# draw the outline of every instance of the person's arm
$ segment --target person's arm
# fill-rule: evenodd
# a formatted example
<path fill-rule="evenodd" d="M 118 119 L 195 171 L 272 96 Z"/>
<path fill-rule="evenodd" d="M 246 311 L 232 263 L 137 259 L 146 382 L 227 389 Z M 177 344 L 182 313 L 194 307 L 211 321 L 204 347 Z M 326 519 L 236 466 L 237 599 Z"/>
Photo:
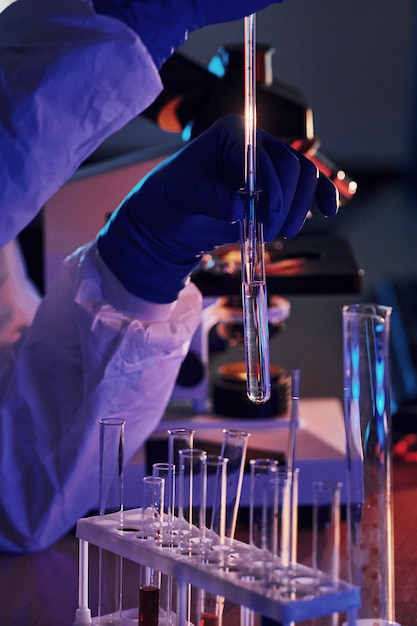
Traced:
<path fill-rule="evenodd" d="M 125 456 L 127 461 L 139 448 L 156 427 L 170 398 L 180 364 L 187 353 L 190 339 L 200 320 L 201 295 L 191 283 L 174 304 L 154 305 L 129 294 L 103 263 L 97 253 L 96 244 L 91 244 L 67 259 L 57 279 L 42 302 L 32 325 L 19 341 L 0 352 L 0 464 L 2 476 L 0 495 L 0 551 L 28 552 L 45 548 L 71 530 L 78 519 L 98 507 L 99 417 L 120 416 L 126 420 Z M 101 287 L 104 283 L 106 290 L 106 300 Z M 112 301 L 119 303 L 116 310 Z"/>
<path fill-rule="evenodd" d="M 18 0 L 0 14 L 0 153 L 3 157 L 0 172 L 0 248 L 17 235 L 37 213 L 43 205 L 102 141 L 122 127 L 151 103 L 162 88 L 158 71 L 148 51 L 137 35 L 121 21 L 96 13 L 88 1 L 80 0 L 63 0 L 59 2 L 48 0 Z"/>
<path fill-rule="evenodd" d="M 17 235 L 31 220 L 47 201 L 101 143 L 150 105 L 162 88 L 158 70 L 164 61 L 185 39 L 189 31 L 214 23 L 235 19 L 269 5 L 271 0 L 234 0 L 227 2 L 220 0 L 97 0 L 93 3 L 88 0 L 17 0 L 0 13 L 0 153 L 3 157 L 0 172 L 0 248 Z"/>

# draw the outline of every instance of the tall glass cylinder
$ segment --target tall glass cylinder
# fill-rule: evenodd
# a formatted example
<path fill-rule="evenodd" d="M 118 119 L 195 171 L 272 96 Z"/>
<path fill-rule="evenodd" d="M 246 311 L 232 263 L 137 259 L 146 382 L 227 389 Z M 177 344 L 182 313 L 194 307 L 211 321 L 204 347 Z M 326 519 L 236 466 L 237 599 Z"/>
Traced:
<path fill-rule="evenodd" d="M 106 418 L 99 420 L 100 430 L 100 456 L 99 479 L 99 515 L 120 512 L 120 526 L 123 527 L 123 479 L 124 457 L 124 431 L 125 421 L 120 418 Z M 122 598 L 122 557 L 101 548 L 99 552 L 99 582 L 98 623 L 108 626 L 118 626 L 121 622 Z"/>
<path fill-rule="evenodd" d="M 348 550 L 350 580 L 361 588 L 362 604 L 358 616 L 358 625 L 363 620 L 384 620 L 388 623 L 394 622 L 394 581 L 391 433 L 389 359 L 389 344 L 391 308 L 376 304 L 358 304 L 343 307 L 344 382 L 347 458 Z"/>

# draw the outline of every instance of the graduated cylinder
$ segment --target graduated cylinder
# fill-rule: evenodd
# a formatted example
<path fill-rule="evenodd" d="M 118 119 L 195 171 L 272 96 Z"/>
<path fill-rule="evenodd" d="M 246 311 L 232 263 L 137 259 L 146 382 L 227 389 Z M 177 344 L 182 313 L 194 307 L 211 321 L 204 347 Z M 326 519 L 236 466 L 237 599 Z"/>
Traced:
<path fill-rule="evenodd" d="M 349 544 L 348 552 L 351 582 L 361 588 L 362 605 L 359 611 L 359 620 L 384 620 L 389 623 L 394 622 L 394 577 L 391 442 L 390 384 L 389 365 L 390 307 L 371 304 L 357 304 L 343 307 L 344 372 L 345 396 L 345 421 L 347 441 L 347 488 Z"/>

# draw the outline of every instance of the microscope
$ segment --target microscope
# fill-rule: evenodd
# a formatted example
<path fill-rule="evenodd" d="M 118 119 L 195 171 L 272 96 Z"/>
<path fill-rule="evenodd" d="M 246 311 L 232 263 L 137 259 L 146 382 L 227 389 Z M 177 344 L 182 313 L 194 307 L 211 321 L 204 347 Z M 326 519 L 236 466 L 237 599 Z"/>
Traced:
<path fill-rule="evenodd" d="M 179 374 L 171 402 L 189 402 L 195 414 L 211 412 L 219 416 L 235 418 L 265 418 L 286 415 L 289 403 L 290 378 L 283 367 L 271 363 L 271 398 L 265 404 L 254 404 L 246 397 L 242 323 L 240 251 L 238 246 L 224 246 L 205 256 L 192 278 L 203 294 L 203 315 Z M 164 65 L 160 73 L 165 88 L 158 98 L 142 115 L 167 132 L 181 133 L 184 140 L 194 139 L 219 118 L 229 113 L 244 113 L 244 54 L 242 45 L 229 45 L 219 48 L 206 69 L 177 52 Z M 281 331 L 290 313 L 290 302 L 283 296 L 295 294 L 351 293 L 359 290 L 359 274 L 347 241 L 307 240 L 302 237 L 291 241 L 274 240 L 266 245 L 266 277 L 268 288 L 268 320 L 270 338 Z M 319 150 L 320 143 L 314 132 L 313 115 L 299 91 L 274 79 L 272 69 L 273 47 L 258 44 L 256 54 L 258 126 L 278 137 L 313 161 L 320 171 L 330 178 L 338 189 L 342 205 L 350 200 L 356 192 L 356 183 L 340 168 L 328 160 Z M 232 347 L 232 362 L 222 364 L 210 375 L 210 357 L 222 345 Z"/>

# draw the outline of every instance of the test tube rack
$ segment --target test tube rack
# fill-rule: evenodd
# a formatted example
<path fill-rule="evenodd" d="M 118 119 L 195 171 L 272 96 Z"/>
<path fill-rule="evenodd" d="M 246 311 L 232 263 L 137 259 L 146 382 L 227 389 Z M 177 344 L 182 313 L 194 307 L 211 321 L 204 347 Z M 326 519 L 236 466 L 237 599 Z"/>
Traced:
<path fill-rule="evenodd" d="M 203 554 L 198 549 L 195 554 L 182 554 L 178 547 L 165 547 L 143 538 L 140 531 L 141 508 L 124 512 L 122 527 L 120 513 L 78 519 L 77 534 L 80 544 L 79 591 L 80 606 L 79 615 L 88 615 L 88 545 L 92 544 L 143 566 L 150 567 L 177 579 L 177 625 L 183 626 L 187 625 L 187 591 L 190 585 L 224 597 L 232 602 L 278 622 L 283 626 L 289 626 L 294 623 L 335 613 L 346 613 L 348 626 L 356 626 L 357 610 L 360 604 L 360 589 L 345 581 L 339 580 L 333 585 L 322 585 L 318 588 L 314 583 L 317 573 L 311 568 L 301 564 L 292 565 L 293 582 L 290 593 L 284 592 L 279 584 L 266 584 L 262 573 L 265 569 L 263 551 L 238 540 L 226 540 L 226 544 L 221 544 L 218 535 L 210 536 L 210 551 Z M 81 617 L 75 624 L 87 624 L 93 622 L 83 621 Z M 227 558 L 219 558 L 219 552 L 223 555 L 226 550 Z M 196 529 L 196 542 L 201 531 Z"/>

